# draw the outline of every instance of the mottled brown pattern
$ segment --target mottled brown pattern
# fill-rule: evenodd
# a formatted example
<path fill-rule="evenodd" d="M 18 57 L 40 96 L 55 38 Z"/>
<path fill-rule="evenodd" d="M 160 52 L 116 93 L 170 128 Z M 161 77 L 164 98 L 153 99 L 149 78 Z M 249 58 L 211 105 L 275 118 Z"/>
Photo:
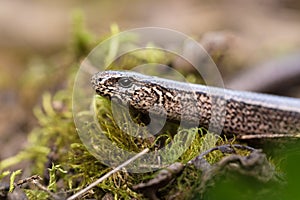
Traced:
<path fill-rule="evenodd" d="M 224 132 L 229 132 L 239 134 L 295 134 L 300 133 L 300 113 L 298 112 L 283 110 L 272 108 L 265 107 L 260 105 L 253 105 L 239 101 L 233 100 L 228 100 L 226 108 L 226 122 L 224 126 Z"/>
<path fill-rule="evenodd" d="M 92 79 L 93 87 L 98 94 L 110 98 L 115 98 L 122 104 L 129 105 L 138 110 L 144 113 L 152 113 L 158 115 L 166 115 L 169 120 L 182 121 L 193 126 L 202 126 L 211 130 L 217 130 L 221 128 L 223 133 L 228 135 L 269 134 L 300 134 L 300 100 L 289 98 L 255 93 L 243 92 L 221 89 L 200 85 L 183 83 L 144 75 L 132 72 L 122 71 L 106 71 L 95 74 Z"/>

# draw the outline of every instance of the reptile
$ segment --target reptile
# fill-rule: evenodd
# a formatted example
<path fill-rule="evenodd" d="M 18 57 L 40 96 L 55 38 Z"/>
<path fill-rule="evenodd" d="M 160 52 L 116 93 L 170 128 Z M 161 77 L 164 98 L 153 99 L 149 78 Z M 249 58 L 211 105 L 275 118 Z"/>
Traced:
<path fill-rule="evenodd" d="M 219 88 L 210 86 L 180 82 L 157 77 L 149 76 L 131 71 L 103 71 L 93 75 L 91 79 L 92 87 L 98 95 L 111 99 L 117 100 L 121 104 L 128 105 L 132 108 L 146 114 L 150 113 L 159 116 L 166 116 L 167 119 L 173 121 L 182 121 L 207 128 L 212 127 L 212 131 L 222 124 L 222 133 L 230 136 L 234 135 L 241 138 L 253 135 L 256 137 L 273 137 L 296 136 L 300 135 L 300 99 L 273 95 Z"/>

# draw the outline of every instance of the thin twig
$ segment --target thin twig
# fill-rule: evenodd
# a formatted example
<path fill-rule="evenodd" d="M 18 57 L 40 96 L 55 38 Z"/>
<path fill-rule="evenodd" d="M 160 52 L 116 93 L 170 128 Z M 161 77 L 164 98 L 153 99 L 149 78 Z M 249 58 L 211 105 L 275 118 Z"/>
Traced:
<path fill-rule="evenodd" d="M 52 198 L 52 199 L 57 200 L 61 200 L 62 198 L 49 190 L 48 188 L 41 184 L 38 180 L 34 180 L 32 183 L 39 188 L 39 189 L 44 191 L 49 194 Z"/>
<path fill-rule="evenodd" d="M 82 190 L 76 193 L 67 199 L 68 200 L 73 200 L 80 197 L 81 196 L 97 185 L 104 180 L 113 174 L 117 172 L 132 162 L 148 152 L 149 150 L 149 148 L 147 148 L 145 149 L 128 160 L 126 161 L 122 164 L 118 166 L 114 169 L 109 172 L 94 182 Z"/>
<path fill-rule="evenodd" d="M 250 151 L 251 152 L 256 150 L 257 149 L 248 146 L 237 144 L 224 144 L 226 145 L 222 145 L 214 147 L 203 152 L 199 155 L 193 159 L 188 162 L 188 164 L 192 164 L 192 163 L 197 161 L 203 159 L 203 157 L 210 153 L 214 151 L 219 150 L 224 153 L 225 152 L 229 150 L 234 150 L 233 147 L 236 148 Z"/>

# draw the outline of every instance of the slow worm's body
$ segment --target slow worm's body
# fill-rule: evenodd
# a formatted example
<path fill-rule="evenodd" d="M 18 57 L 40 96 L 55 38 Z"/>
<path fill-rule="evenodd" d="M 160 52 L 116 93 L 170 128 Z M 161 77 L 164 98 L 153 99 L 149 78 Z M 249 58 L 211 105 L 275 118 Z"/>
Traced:
<path fill-rule="evenodd" d="M 110 98 L 116 98 L 120 102 L 124 104 L 128 104 L 133 108 L 145 113 L 151 112 L 152 114 L 166 116 L 168 120 L 182 121 L 194 124 L 197 122 L 199 126 L 216 129 L 223 124 L 222 130 L 224 134 L 230 135 L 234 134 L 238 136 L 255 135 L 264 135 L 279 136 L 300 134 L 300 99 L 277 96 L 255 93 L 223 89 L 200 85 L 184 83 L 140 74 L 129 71 L 105 71 L 97 73 L 93 76 L 92 81 L 93 87 L 98 94 Z"/>

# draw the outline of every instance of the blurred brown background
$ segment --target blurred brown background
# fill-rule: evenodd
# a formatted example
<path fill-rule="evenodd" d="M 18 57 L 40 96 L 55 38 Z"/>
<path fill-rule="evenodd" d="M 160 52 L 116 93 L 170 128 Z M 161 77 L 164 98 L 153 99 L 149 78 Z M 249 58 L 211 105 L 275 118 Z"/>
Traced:
<path fill-rule="evenodd" d="M 59 1 L 17 0 L 13 1 L 3 0 L 0 3 L 0 136 L 0 144 L 3 148 L 0 154 L 0 159 L 13 155 L 26 144 L 26 135 L 32 128 L 35 122 L 32 112 L 33 107 L 39 103 L 43 92 L 54 88 L 47 85 L 47 80 L 52 80 L 58 68 L 52 67 L 66 64 L 63 52 L 68 51 L 72 30 L 72 13 L 77 10 L 81 10 L 85 18 L 86 27 L 97 36 L 109 34 L 112 22 L 118 24 L 121 30 L 147 26 L 156 26 L 174 29 L 196 38 L 209 48 L 212 43 L 222 50 L 225 44 L 228 55 L 224 56 L 232 61 L 220 65 L 223 76 L 234 76 L 241 68 L 253 65 L 285 55 L 300 50 L 300 2 L 295 0 L 264 0 L 242 1 L 238 0 L 206 1 L 195 0 L 185 1 L 168 0 L 164 1 L 129 0 L 111 1 L 107 0 L 101 1 L 92 0 L 88 1 Z M 38 87 L 36 83 L 41 83 Z"/>

